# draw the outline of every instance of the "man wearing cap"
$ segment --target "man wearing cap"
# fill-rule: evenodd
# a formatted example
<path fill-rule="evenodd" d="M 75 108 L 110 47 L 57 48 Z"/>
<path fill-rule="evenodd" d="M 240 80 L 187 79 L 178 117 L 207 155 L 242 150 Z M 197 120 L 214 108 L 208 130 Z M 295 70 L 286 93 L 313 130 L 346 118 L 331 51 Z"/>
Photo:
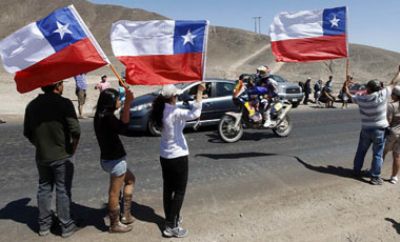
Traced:
<path fill-rule="evenodd" d="M 350 79 L 346 80 L 343 87 L 346 93 L 354 103 L 359 105 L 359 109 L 360 113 L 362 126 L 360 134 L 358 148 L 354 160 L 353 172 L 356 177 L 361 177 L 363 172 L 361 172 L 363 165 L 365 156 L 371 144 L 373 144 L 373 158 L 370 171 L 371 179 L 371 184 L 376 185 L 382 185 L 382 180 L 380 177 L 383 160 L 383 155 L 385 140 L 385 131 L 389 125 L 387 119 L 387 103 L 392 91 L 393 87 L 397 81 L 400 75 L 400 65 L 396 75 L 387 87 L 382 89 L 381 84 L 378 80 L 372 80 L 367 83 L 367 94 L 361 96 L 355 95 L 351 95 L 349 91 Z"/>
<path fill-rule="evenodd" d="M 107 81 L 107 77 L 108 76 L 104 75 L 101 77 L 101 81 L 100 82 L 96 84 L 95 89 L 99 90 L 101 92 L 106 89 L 111 87 L 110 83 Z"/>

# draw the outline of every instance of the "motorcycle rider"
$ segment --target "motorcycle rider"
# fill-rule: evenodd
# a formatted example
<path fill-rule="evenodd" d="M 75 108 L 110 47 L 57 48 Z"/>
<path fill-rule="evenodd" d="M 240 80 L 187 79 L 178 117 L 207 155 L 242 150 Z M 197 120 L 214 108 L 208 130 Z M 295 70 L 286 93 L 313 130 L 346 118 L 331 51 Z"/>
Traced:
<path fill-rule="evenodd" d="M 266 128 L 273 126 L 273 122 L 271 120 L 270 114 L 273 101 L 274 98 L 278 97 L 278 85 L 277 83 L 271 76 L 269 67 L 265 65 L 262 65 L 257 68 L 257 72 L 256 76 L 257 80 L 256 83 L 257 85 L 266 89 L 266 94 L 262 96 L 265 98 L 261 100 L 261 103 L 264 111 L 263 114 L 265 121 L 263 125 Z"/>

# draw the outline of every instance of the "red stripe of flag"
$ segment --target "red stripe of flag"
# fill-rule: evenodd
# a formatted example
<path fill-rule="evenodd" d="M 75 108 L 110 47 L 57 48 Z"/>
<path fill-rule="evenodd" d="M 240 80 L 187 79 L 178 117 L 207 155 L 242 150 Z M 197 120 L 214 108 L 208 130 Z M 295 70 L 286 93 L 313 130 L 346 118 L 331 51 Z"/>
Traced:
<path fill-rule="evenodd" d="M 123 56 L 117 57 L 126 67 L 126 79 L 127 83 L 135 85 L 160 85 L 177 83 L 182 82 L 190 82 L 202 80 L 203 75 L 202 64 L 203 53 L 184 53 L 186 54 L 166 55 L 140 56 Z"/>
<path fill-rule="evenodd" d="M 57 52 L 43 60 L 23 70 L 16 72 L 15 79 L 18 91 L 21 93 L 29 92 L 39 87 L 45 86 L 70 77 L 96 69 L 107 64 L 87 37 Z"/>
<path fill-rule="evenodd" d="M 284 62 L 293 62 L 316 61 L 339 58 L 348 57 L 346 39 L 346 35 L 338 35 L 336 36 L 325 36 L 308 38 L 284 40 L 271 42 L 271 47 L 277 61 Z"/>

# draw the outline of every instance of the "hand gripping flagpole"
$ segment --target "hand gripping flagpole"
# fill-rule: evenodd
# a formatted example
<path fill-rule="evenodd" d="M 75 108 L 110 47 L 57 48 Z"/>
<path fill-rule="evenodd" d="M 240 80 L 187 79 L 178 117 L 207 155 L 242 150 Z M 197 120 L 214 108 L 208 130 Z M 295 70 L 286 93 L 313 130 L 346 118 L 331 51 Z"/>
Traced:
<path fill-rule="evenodd" d="M 113 73 L 117 78 L 120 83 L 121 83 L 124 88 L 129 89 L 129 86 L 127 84 L 121 77 L 116 70 L 112 64 L 107 65 L 109 66 Z"/>

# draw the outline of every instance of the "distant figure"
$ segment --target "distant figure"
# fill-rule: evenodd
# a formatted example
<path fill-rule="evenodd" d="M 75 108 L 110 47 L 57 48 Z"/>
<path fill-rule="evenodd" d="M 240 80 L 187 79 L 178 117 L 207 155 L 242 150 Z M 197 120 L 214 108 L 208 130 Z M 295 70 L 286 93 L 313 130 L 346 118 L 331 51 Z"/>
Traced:
<path fill-rule="evenodd" d="M 342 109 L 344 109 L 348 107 L 348 103 L 350 98 L 346 93 L 344 89 L 346 87 L 343 87 L 340 92 L 339 96 L 342 101 Z M 347 84 L 352 84 L 353 82 L 353 78 L 350 76 L 348 76 L 349 83 Z"/>
<path fill-rule="evenodd" d="M 95 89 L 100 91 L 101 92 L 106 89 L 110 88 L 111 86 L 109 82 L 107 80 L 107 76 L 105 75 L 103 75 L 100 82 L 96 84 Z"/>
<path fill-rule="evenodd" d="M 87 88 L 86 75 L 83 73 L 74 77 L 76 86 L 76 92 L 75 92 L 78 98 L 78 106 L 79 118 L 82 119 L 83 117 L 83 106 L 85 103 L 87 95 L 86 92 Z"/>
<path fill-rule="evenodd" d="M 382 89 L 381 84 L 378 80 L 372 80 L 367 83 L 367 95 L 352 95 L 349 91 L 349 83 L 348 79 L 343 85 L 347 94 L 355 104 L 358 104 L 360 113 L 362 126 L 359 138 L 358 148 L 354 160 L 354 169 L 353 167 L 354 176 L 358 178 L 363 176 L 362 169 L 365 156 L 372 143 L 373 146 L 372 153 L 374 154 L 370 171 L 371 179 L 371 184 L 376 185 L 381 185 L 383 181 L 380 176 L 383 160 L 383 156 L 385 141 L 385 134 L 389 124 L 387 118 L 387 101 L 392 92 L 393 87 L 400 77 L 400 66 L 395 76 L 387 87 Z"/>
<path fill-rule="evenodd" d="M 80 127 L 77 118 L 74 106 L 70 100 L 61 96 L 63 92 L 63 81 L 43 87 L 44 94 L 41 94 L 29 103 L 26 109 L 24 121 L 24 136 L 33 144 L 36 149 L 36 153 L 35 158 L 39 176 L 39 183 L 37 195 L 37 199 L 39 216 L 38 220 L 39 224 L 39 235 L 44 236 L 48 235 L 53 222 L 52 201 L 52 194 L 55 187 L 56 193 L 56 212 L 61 228 L 61 237 L 69 237 L 77 230 L 77 226 L 71 216 L 71 190 L 74 167 L 71 158 L 75 153 L 80 137 Z"/>
<path fill-rule="evenodd" d="M 319 105 L 320 107 L 321 103 L 319 99 L 321 95 L 322 87 L 322 80 L 319 80 L 315 83 L 314 88 L 314 95 L 315 103 Z"/>
<path fill-rule="evenodd" d="M 393 155 L 393 160 L 392 173 L 389 182 L 395 184 L 399 181 L 397 176 L 400 168 L 400 86 L 394 86 L 391 97 L 393 102 L 388 103 L 387 113 L 387 117 L 389 124 L 390 130 L 387 137 L 383 154 L 383 159 L 384 161 L 386 156 L 391 150 Z"/>
<path fill-rule="evenodd" d="M 332 95 L 333 89 L 333 83 L 332 85 L 333 80 L 333 76 L 329 76 L 328 80 L 325 85 L 323 89 L 322 88 L 322 92 L 321 96 L 323 96 L 326 98 L 326 102 L 325 103 L 327 108 L 334 108 L 335 97 Z"/>
<path fill-rule="evenodd" d="M 304 84 L 304 93 L 305 95 L 303 103 L 304 105 L 308 105 L 309 97 L 309 96 L 311 93 L 311 79 L 309 76 Z"/>

